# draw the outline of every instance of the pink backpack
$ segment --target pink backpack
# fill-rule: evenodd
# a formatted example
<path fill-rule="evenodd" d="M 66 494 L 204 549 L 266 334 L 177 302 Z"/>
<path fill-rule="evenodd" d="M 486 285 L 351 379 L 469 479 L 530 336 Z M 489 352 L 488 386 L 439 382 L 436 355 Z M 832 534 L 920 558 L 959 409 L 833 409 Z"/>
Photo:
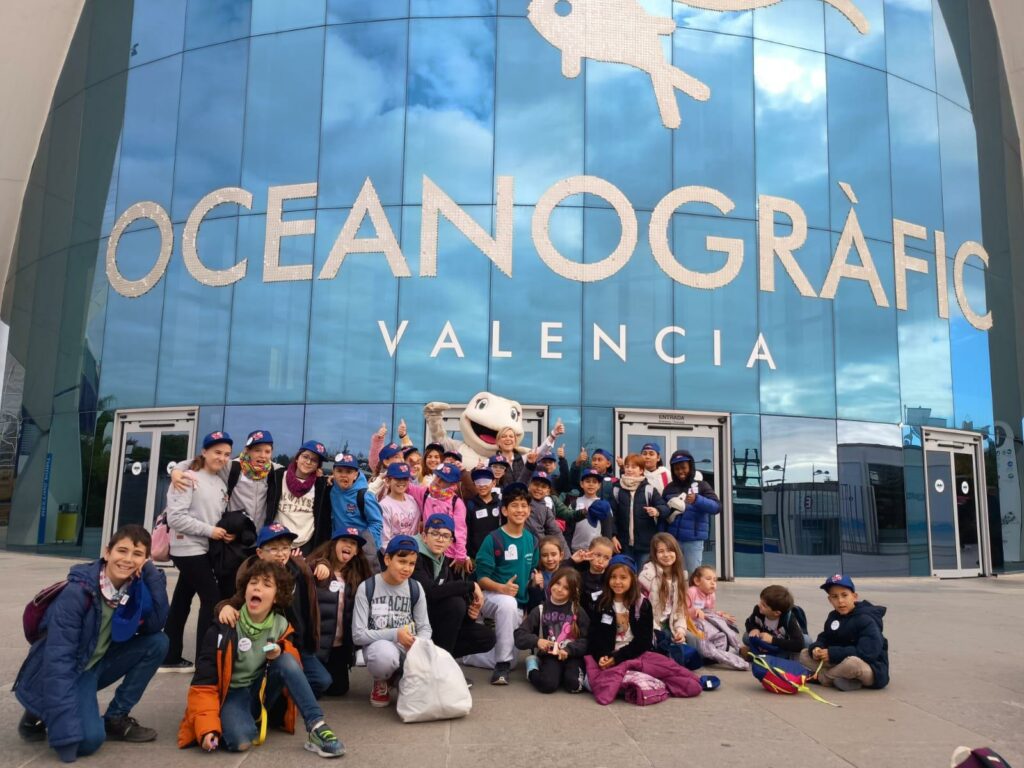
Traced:
<path fill-rule="evenodd" d="M 640 706 L 645 706 L 659 703 L 667 699 L 669 695 L 665 684 L 659 679 L 640 671 L 627 671 L 622 678 L 622 685 L 625 691 L 625 698 L 627 702 Z"/>
<path fill-rule="evenodd" d="M 170 542 L 171 538 L 169 524 L 168 526 L 166 510 L 156 517 L 151 535 L 151 557 L 154 562 L 166 562 L 170 557 Z"/>

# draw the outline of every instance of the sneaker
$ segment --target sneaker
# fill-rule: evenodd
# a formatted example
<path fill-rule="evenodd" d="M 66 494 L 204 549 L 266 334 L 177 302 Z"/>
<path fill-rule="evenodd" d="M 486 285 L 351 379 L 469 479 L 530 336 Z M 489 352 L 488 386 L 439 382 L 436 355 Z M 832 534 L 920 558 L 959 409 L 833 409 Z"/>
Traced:
<path fill-rule="evenodd" d="M 511 666 L 509 662 L 497 663 L 491 677 L 491 685 L 508 685 L 510 681 L 510 668 Z"/>
<path fill-rule="evenodd" d="M 832 680 L 834 688 L 843 691 L 853 691 L 862 688 L 861 680 L 840 678 L 837 677 Z"/>
<path fill-rule="evenodd" d="M 46 737 L 46 727 L 44 722 L 32 713 L 25 711 L 18 724 L 17 731 L 20 737 L 27 742 L 36 742 L 43 741 Z"/>
<path fill-rule="evenodd" d="M 194 664 L 189 660 L 182 658 L 177 661 L 162 664 L 158 669 L 158 673 L 190 673 L 194 672 Z"/>
<path fill-rule="evenodd" d="M 356 667 L 366 667 L 365 657 L 362 649 L 358 649 L 356 653 Z"/>
<path fill-rule="evenodd" d="M 154 741 L 157 737 L 157 732 L 153 729 L 142 726 L 131 716 L 125 715 L 120 717 L 105 719 L 104 722 L 107 739 L 135 743 L 142 743 Z"/>
<path fill-rule="evenodd" d="M 531 654 L 526 657 L 525 664 L 526 676 L 529 680 L 531 672 L 539 670 L 539 659 L 535 654 Z"/>
<path fill-rule="evenodd" d="M 343 744 L 325 723 L 322 721 L 309 732 L 308 737 L 304 745 L 305 749 L 325 758 L 336 758 L 345 755 L 345 748 Z"/>
<path fill-rule="evenodd" d="M 375 707 L 387 707 L 391 701 L 389 685 L 387 680 L 374 680 L 370 695 L 370 704 Z"/>

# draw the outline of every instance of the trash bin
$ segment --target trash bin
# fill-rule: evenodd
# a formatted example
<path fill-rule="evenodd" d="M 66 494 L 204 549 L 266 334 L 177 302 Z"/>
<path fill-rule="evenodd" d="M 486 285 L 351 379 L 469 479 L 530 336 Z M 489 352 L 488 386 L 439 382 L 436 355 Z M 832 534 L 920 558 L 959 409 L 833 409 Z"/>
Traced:
<path fill-rule="evenodd" d="M 56 543 L 73 543 L 77 542 L 77 538 L 79 515 L 79 505 L 71 503 L 59 504 L 56 534 Z"/>

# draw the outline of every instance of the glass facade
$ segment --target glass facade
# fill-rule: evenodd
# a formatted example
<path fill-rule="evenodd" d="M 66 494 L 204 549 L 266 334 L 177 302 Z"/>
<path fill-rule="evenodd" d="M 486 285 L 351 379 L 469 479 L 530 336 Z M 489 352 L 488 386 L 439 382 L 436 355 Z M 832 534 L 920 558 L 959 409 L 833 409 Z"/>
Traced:
<path fill-rule="evenodd" d="M 567 425 L 567 445 L 612 446 L 617 408 L 730 413 L 734 558 L 736 575 L 929 573 L 921 430 L 940 427 L 984 434 L 993 561 L 997 568 L 1022 568 L 1018 458 L 1022 417 L 1014 318 L 1024 296 L 1012 228 L 1021 222 L 1019 170 L 1003 158 L 998 46 L 988 7 L 965 0 L 857 0 L 865 30 L 821 0 L 788 0 L 758 11 L 711 12 L 670 0 L 635 0 L 639 13 L 676 21 L 658 48 L 598 32 L 560 37 L 563 26 L 581 23 L 569 3 L 516 0 L 139 0 L 126 4 L 87 2 L 53 101 L 24 204 L 3 310 L 11 325 L 10 365 L 24 383 L 5 392 L 7 448 L 0 469 L 14 477 L 6 545 L 89 550 L 103 519 L 116 411 L 198 405 L 197 431 L 271 429 L 283 456 L 307 439 L 364 452 L 376 427 L 406 419 L 413 439 L 423 440 L 422 405 L 433 400 L 463 403 L 483 389 L 544 407 Z M 704 84 L 707 98 L 694 98 L 679 84 L 666 101 L 660 66 Z M 79 515 L 74 537 L 58 536 L 57 512 Z M 227 189 L 230 200 L 197 207 L 211 192 Z M 129 220 L 132 207 L 144 201 L 148 215 Z"/>

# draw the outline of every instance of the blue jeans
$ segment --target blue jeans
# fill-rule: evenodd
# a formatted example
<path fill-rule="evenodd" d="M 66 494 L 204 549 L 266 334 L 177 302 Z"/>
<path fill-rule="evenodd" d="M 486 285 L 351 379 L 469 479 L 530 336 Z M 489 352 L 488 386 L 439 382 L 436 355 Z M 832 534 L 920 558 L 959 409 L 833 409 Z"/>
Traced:
<path fill-rule="evenodd" d="M 319 699 L 322 694 L 332 685 L 332 677 L 322 662 L 318 659 L 316 655 L 305 651 L 301 651 L 300 656 L 303 669 L 306 679 L 315 698 Z"/>
<path fill-rule="evenodd" d="M 688 575 L 692 574 L 702 563 L 702 559 L 705 541 L 701 540 L 680 542 L 680 547 L 684 556 L 686 570 Z"/>
<path fill-rule="evenodd" d="M 283 654 L 267 664 L 267 682 L 264 705 L 269 710 L 286 689 L 306 724 L 307 731 L 323 718 L 323 713 L 315 698 L 299 663 L 289 654 Z M 225 748 L 229 751 L 237 751 L 251 744 L 258 734 L 256 719 L 260 713 L 259 696 L 262 678 L 258 677 L 252 684 L 246 687 L 230 689 L 221 707 L 220 713 L 222 737 Z"/>
<path fill-rule="evenodd" d="M 163 632 L 146 635 L 138 635 L 123 643 L 111 643 L 106 654 L 91 668 L 83 671 L 76 680 L 74 694 L 77 698 L 79 715 L 82 725 L 83 740 L 79 742 L 77 752 L 79 756 L 91 755 L 104 743 L 106 735 L 104 720 L 128 715 L 141 698 L 148 684 L 163 661 L 168 647 L 168 637 Z M 115 683 L 124 678 L 107 708 L 105 716 L 100 717 L 97 692 Z"/>

